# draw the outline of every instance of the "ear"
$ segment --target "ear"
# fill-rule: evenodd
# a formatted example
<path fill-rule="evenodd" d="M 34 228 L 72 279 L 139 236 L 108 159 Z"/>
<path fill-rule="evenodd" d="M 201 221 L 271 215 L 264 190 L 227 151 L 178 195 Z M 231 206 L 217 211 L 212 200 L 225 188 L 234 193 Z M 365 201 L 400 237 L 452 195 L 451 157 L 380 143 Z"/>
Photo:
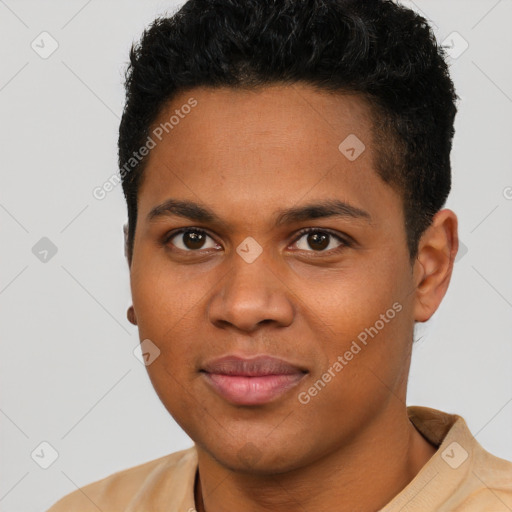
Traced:
<path fill-rule="evenodd" d="M 129 268 L 131 263 L 128 249 L 128 224 L 124 224 L 123 226 L 124 240 L 124 254 L 127 260 Z"/>
<path fill-rule="evenodd" d="M 432 316 L 439 306 L 448 288 L 452 273 L 454 262 L 458 249 L 458 221 L 454 212 L 448 209 L 442 209 L 434 216 L 431 224 L 424 233 L 419 241 L 418 252 L 414 266 L 415 297 L 414 314 L 416 322 L 425 322 Z"/>
<path fill-rule="evenodd" d="M 135 311 L 133 305 L 129 307 L 127 311 L 127 318 L 131 324 L 132 323 L 133 325 L 137 325 L 137 319 L 135 313 Z"/>

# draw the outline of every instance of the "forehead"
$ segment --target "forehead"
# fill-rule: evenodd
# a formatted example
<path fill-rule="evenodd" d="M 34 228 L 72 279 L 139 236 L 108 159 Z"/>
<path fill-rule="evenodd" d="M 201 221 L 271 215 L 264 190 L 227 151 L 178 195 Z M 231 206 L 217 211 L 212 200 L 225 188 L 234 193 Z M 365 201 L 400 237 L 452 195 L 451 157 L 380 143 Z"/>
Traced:
<path fill-rule="evenodd" d="M 387 187 L 374 171 L 374 150 L 371 131 L 372 123 L 370 106 L 360 95 L 322 92 L 308 85 L 295 84 L 264 87 L 252 90 L 227 88 L 196 88 L 182 92 L 164 107 L 149 130 L 156 144 L 149 154 L 138 196 L 140 214 L 146 213 L 157 203 L 177 196 L 227 209 L 229 202 L 234 210 L 250 203 L 262 212 L 272 203 L 282 203 L 287 195 L 292 203 L 302 198 L 313 199 L 335 191 L 339 198 L 351 197 L 371 202 L 372 195 L 380 193 L 379 188 Z"/>
<path fill-rule="evenodd" d="M 353 132 L 358 132 L 360 136 L 368 141 L 372 122 L 370 106 L 361 95 L 319 90 L 309 85 L 296 83 L 287 85 L 274 85 L 252 89 L 218 88 L 199 87 L 188 91 L 181 92 L 163 107 L 151 129 L 163 131 L 162 138 L 171 143 L 172 135 L 188 139 L 192 143 L 201 141 L 205 149 L 223 142 L 228 146 L 233 146 L 235 136 L 238 141 L 242 140 L 250 146 L 264 143 L 278 145 L 285 144 L 294 139 L 305 138 L 313 144 L 322 139 L 326 145 L 336 148 L 343 138 Z M 172 121 L 173 126 L 166 129 L 165 125 L 167 121 Z M 192 108 L 186 106 L 192 102 L 197 104 Z M 202 131 L 195 132 L 199 124 Z M 266 133 L 267 140 L 262 139 Z"/>

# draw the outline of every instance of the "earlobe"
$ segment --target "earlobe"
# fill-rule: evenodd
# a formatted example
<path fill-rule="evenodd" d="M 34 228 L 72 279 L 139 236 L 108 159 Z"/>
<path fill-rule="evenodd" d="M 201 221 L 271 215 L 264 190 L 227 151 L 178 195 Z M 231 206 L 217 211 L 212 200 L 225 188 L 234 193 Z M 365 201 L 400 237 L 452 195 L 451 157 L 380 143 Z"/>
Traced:
<path fill-rule="evenodd" d="M 127 311 L 127 317 L 128 321 L 134 325 L 137 325 L 137 321 L 133 305 L 129 307 Z"/>
<path fill-rule="evenodd" d="M 414 274 L 416 291 L 415 310 L 415 321 L 420 322 L 425 322 L 432 316 L 439 306 L 448 288 L 458 247 L 457 218 L 454 212 L 448 209 L 443 209 L 434 216 L 432 223 L 423 234 L 419 243 L 418 252 L 414 267 Z"/>

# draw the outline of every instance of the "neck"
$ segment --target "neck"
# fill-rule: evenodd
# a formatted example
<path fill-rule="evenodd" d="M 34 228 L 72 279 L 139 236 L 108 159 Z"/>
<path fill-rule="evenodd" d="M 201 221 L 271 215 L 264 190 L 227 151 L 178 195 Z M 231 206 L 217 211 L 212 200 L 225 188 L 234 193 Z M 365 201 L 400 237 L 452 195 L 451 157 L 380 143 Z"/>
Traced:
<path fill-rule="evenodd" d="M 408 418 L 405 408 L 402 405 L 402 414 L 397 415 L 397 410 L 375 421 L 348 445 L 344 446 L 309 465 L 283 474 L 257 475 L 235 472 L 221 465 L 206 452 L 197 446 L 199 471 L 195 491 L 197 512 L 221 512 L 236 509 L 251 512 L 261 512 L 270 510 L 295 511 L 299 508 L 305 510 L 334 510 L 338 512 L 373 511 L 382 508 L 407 486 L 436 451 L 436 447 L 432 445 L 417 431 Z"/>

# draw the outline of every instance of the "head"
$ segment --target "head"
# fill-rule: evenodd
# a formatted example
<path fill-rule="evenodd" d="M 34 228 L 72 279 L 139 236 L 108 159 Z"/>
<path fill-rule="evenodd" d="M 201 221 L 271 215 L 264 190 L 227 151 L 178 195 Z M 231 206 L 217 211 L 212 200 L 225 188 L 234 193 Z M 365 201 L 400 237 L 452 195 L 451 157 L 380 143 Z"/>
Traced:
<path fill-rule="evenodd" d="M 387 0 L 344 1 L 302 0 L 189 0 L 172 17 L 156 19 L 132 49 L 126 80 L 127 98 L 119 133 L 119 161 L 128 208 L 127 256 L 130 267 L 134 314 L 141 340 L 150 339 L 161 353 L 148 367 L 150 378 L 165 406 L 189 435 L 216 459 L 229 466 L 265 472 L 295 468 L 346 442 L 373 417 L 400 404 L 394 402 L 405 395 L 414 322 L 427 320 L 436 310 L 448 286 L 457 245 L 455 215 L 442 209 L 450 189 L 450 158 L 456 97 L 443 55 L 425 19 Z M 295 365 L 304 376 L 296 387 L 266 404 L 254 405 L 234 404 L 215 393 L 203 377 L 209 361 L 227 354 L 277 356 Z M 243 458 L 244 448 L 267 445 L 270 452 Z"/>

